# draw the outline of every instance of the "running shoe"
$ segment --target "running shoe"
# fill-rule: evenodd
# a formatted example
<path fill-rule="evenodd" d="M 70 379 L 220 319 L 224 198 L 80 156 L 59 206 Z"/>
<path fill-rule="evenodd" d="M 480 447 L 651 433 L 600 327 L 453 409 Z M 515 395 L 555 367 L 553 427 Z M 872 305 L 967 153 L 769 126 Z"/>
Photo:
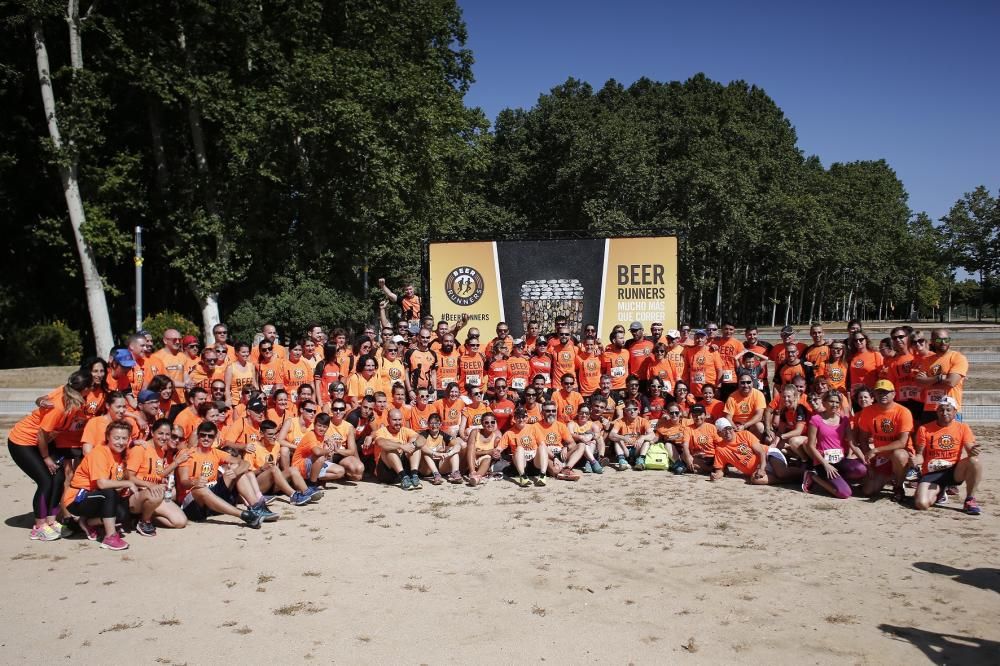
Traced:
<path fill-rule="evenodd" d="M 624 471 L 630 468 L 626 459 L 623 457 L 619 457 L 615 468 L 619 471 Z"/>
<path fill-rule="evenodd" d="M 639 456 L 636 461 L 635 465 L 632 468 L 636 471 L 645 471 L 645 459 L 643 456 Z"/>
<path fill-rule="evenodd" d="M 911 467 L 906 471 L 905 481 L 917 481 L 919 478 L 919 473 L 916 467 Z"/>
<path fill-rule="evenodd" d="M 946 491 L 947 495 L 952 496 L 954 496 L 958 494 L 959 490 L 957 486 L 947 486 Z"/>
<path fill-rule="evenodd" d="M 899 503 L 903 503 L 906 499 L 905 489 L 901 486 L 893 487 L 892 496 L 892 500 Z"/>
<path fill-rule="evenodd" d="M 592 473 L 592 467 L 590 462 L 589 461 L 585 461 L 582 468 L 582 472 L 586 474 L 587 473 Z"/>
<path fill-rule="evenodd" d="M 400 485 L 403 490 L 412 490 L 413 488 L 412 481 L 410 477 L 406 475 L 403 475 L 401 481 Z"/>
<path fill-rule="evenodd" d="M 934 504 L 936 506 L 943 506 L 947 505 L 948 501 L 948 496 L 945 490 L 943 489 L 939 492 Z"/>
<path fill-rule="evenodd" d="M 43 526 L 39 541 L 53 541 L 61 539 L 61 532 L 52 525 L 47 524 Z"/>
<path fill-rule="evenodd" d="M 88 540 L 93 541 L 98 540 L 99 536 L 98 530 L 96 526 L 90 524 L 84 519 L 79 522 L 81 528 L 84 532 Z"/>
<path fill-rule="evenodd" d="M 543 473 L 538 475 L 540 476 L 535 477 L 534 481 L 534 485 L 539 487 L 543 487 L 547 485 L 547 480 Z"/>
<path fill-rule="evenodd" d="M 978 504 L 975 498 L 969 495 L 965 500 L 963 507 L 964 512 L 969 515 L 977 516 L 981 514 L 981 509 Z"/>
<path fill-rule="evenodd" d="M 43 540 L 44 530 L 45 525 L 40 526 L 36 526 L 32 528 L 29 534 L 29 538 L 32 540 Z"/>
<path fill-rule="evenodd" d="M 117 551 L 128 549 L 129 545 L 123 538 L 116 533 L 114 533 L 106 537 L 105 537 L 100 546 L 103 549 L 107 549 Z"/>
<path fill-rule="evenodd" d="M 311 501 L 316 501 L 320 499 L 324 496 L 325 492 L 321 487 L 315 486 L 310 486 L 302 493 Z"/>
<path fill-rule="evenodd" d="M 240 516 L 247 526 L 254 529 L 260 529 L 262 523 L 262 519 L 261 515 L 254 511 L 248 510 L 244 510 Z"/>
<path fill-rule="evenodd" d="M 415 473 L 411 475 L 411 488 L 415 490 L 422 488 L 421 481 L 419 475 Z"/>
<path fill-rule="evenodd" d="M 292 493 L 292 494 L 289 498 L 290 503 L 295 506 L 301 506 L 309 503 L 311 500 L 310 496 L 307 495 L 302 492 L 297 491 Z"/>
<path fill-rule="evenodd" d="M 262 507 L 254 508 L 253 511 L 260 515 L 263 522 L 275 522 L 279 519 L 279 515 L 271 511 L 264 506 Z"/>
<path fill-rule="evenodd" d="M 523 488 L 527 487 L 531 485 L 531 481 L 526 477 L 522 475 L 520 476 L 514 477 L 514 481 L 519 487 Z"/>
<path fill-rule="evenodd" d="M 139 535 L 147 537 L 152 537 L 156 536 L 156 526 L 151 522 L 146 522 L 141 520 L 136 523 L 136 531 Z"/>
<path fill-rule="evenodd" d="M 266 494 L 262 496 L 265 504 L 269 506 L 277 499 L 277 495 L 270 495 Z"/>
<path fill-rule="evenodd" d="M 439 473 L 435 473 L 430 481 L 434 485 L 440 485 L 444 483 L 444 477 Z"/>
<path fill-rule="evenodd" d="M 593 473 L 598 474 L 603 474 L 604 470 L 603 466 L 598 462 L 596 461 L 591 464 Z"/>
<path fill-rule="evenodd" d="M 801 488 L 803 492 L 807 494 L 811 493 L 811 489 L 813 484 L 813 475 L 811 471 L 806 471 L 803 477 Z"/>
<path fill-rule="evenodd" d="M 460 471 L 454 470 L 448 475 L 447 480 L 449 483 L 458 484 L 462 483 L 463 479 Z"/>

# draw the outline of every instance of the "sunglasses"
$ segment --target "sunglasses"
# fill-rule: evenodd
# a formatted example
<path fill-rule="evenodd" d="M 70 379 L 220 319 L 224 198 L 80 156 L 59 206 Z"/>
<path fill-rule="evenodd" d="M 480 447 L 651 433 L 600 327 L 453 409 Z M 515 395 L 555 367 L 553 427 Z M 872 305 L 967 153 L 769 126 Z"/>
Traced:
<path fill-rule="evenodd" d="M 330 410 L 334 413 L 341 413 L 346 412 L 346 408 L 344 407 L 334 407 Z"/>
<path fill-rule="evenodd" d="M 934 336 L 933 341 L 938 342 L 950 342 L 950 337 L 935 337 Z"/>
<path fill-rule="evenodd" d="M 742 385 L 752 385 L 752 381 L 740 381 L 739 384 Z"/>
<path fill-rule="evenodd" d="M 302 411 L 305 413 L 310 414 L 314 414 L 318 411 L 315 409 L 303 409 Z"/>
<path fill-rule="evenodd" d="M 926 344 L 928 340 L 920 338 L 922 339 L 917 339 L 915 340 L 915 344 Z"/>
<path fill-rule="evenodd" d="M 667 413 L 671 416 L 678 416 L 682 413 L 679 411 L 670 411 Z"/>
<path fill-rule="evenodd" d="M 546 409 L 548 410 L 543 410 L 543 413 L 548 414 L 555 414 L 558 412 L 555 410 L 550 410 Z"/>
<path fill-rule="evenodd" d="M 178 441 L 183 439 L 182 435 L 171 434 L 170 437 L 173 440 Z"/>
<path fill-rule="evenodd" d="M 907 337 L 904 333 L 904 335 L 896 335 L 892 336 L 893 339 L 900 340 L 904 339 Z"/>
<path fill-rule="evenodd" d="M 537 393 L 533 392 L 526 392 L 525 395 L 527 397 L 536 397 L 537 395 Z"/>

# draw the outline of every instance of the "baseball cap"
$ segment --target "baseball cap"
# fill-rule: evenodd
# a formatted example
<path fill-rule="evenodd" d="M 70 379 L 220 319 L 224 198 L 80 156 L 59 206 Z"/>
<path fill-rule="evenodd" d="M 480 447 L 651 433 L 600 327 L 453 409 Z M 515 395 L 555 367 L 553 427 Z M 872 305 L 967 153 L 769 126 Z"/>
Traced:
<path fill-rule="evenodd" d="M 247 410 L 259 413 L 266 411 L 266 406 L 263 400 L 259 398 L 253 398 L 247 405 Z"/>
<path fill-rule="evenodd" d="M 728 419 L 723 417 L 716 420 L 715 425 L 716 429 L 720 431 L 726 428 L 734 427 L 732 423 Z"/>
<path fill-rule="evenodd" d="M 643 328 L 643 324 L 641 322 L 637 321 L 633 321 L 630 325 L 629 330 L 640 330 Z"/>
<path fill-rule="evenodd" d="M 794 328 L 791 326 L 784 326 L 780 331 L 781 336 L 782 335 L 787 335 L 794 334 Z"/>
<path fill-rule="evenodd" d="M 405 338 L 400 335 L 396 335 L 391 338 L 391 342 L 398 343 L 405 342 Z"/>
<path fill-rule="evenodd" d="M 707 336 L 707 333 L 705 329 L 697 329 L 694 333 L 695 336 Z"/>
<path fill-rule="evenodd" d="M 938 403 L 937 408 L 939 409 L 943 406 L 950 406 L 958 411 L 958 404 L 955 398 L 950 396 L 944 396 Z"/>
<path fill-rule="evenodd" d="M 186 346 L 192 344 L 198 344 L 198 338 L 192 335 L 186 335 L 181 339 L 182 346 Z"/>
<path fill-rule="evenodd" d="M 125 368 L 131 368 L 135 366 L 135 361 L 131 352 L 127 349 L 120 349 L 114 353 L 113 360 L 121 366 Z"/>
<path fill-rule="evenodd" d="M 159 394 L 153 391 L 148 389 L 143 389 L 139 394 L 137 400 L 140 403 L 155 401 L 159 401 Z"/>
<path fill-rule="evenodd" d="M 877 391 L 881 390 L 885 391 L 894 392 L 895 388 L 892 382 L 888 380 L 884 379 L 880 379 L 875 383 L 874 390 Z"/>
<path fill-rule="evenodd" d="M 696 404 L 690 407 L 690 413 L 693 414 L 706 413 L 706 410 L 704 406 L 700 404 Z"/>
<path fill-rule="evenodd" d="M 516 338 L 513 343 L 516 346 L 524 346 L 525 342 L 524 338 Z"/>
<path fill-rule="evenodd" d="M 681 336 L 680 332 L 676 329 L 671 329 L 666 332 L 666 337 L 677 339 L 679 339 Z"/>

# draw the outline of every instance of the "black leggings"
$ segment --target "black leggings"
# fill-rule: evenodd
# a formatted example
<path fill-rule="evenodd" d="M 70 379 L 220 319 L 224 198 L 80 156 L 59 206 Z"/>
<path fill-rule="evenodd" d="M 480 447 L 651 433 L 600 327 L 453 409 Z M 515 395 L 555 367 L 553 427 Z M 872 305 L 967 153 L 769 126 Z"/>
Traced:
<path fill-rule="evenodd" d="M 20 446 L 8 440 L 8 448 L 11 458 L 20 469 L 35 482 L 37 487 L 32 500 L 33 514 L 36 519 L 41 519 L 58 514 L 62 484 L 59 480 L 64 478 L 62 474 L 58 474 L 58 479 L 50 473 L 45 464 L 37 446 Z"/>
<path fill-rule="evenodd" d="M 83 518 L 116 518 L 120 523 L 128 514 L 128 504 L 119 494 L 118 489 L 91 490 L 82 501 L 75 501 L 67 507 L 67 511 L 76 516 Z"/>

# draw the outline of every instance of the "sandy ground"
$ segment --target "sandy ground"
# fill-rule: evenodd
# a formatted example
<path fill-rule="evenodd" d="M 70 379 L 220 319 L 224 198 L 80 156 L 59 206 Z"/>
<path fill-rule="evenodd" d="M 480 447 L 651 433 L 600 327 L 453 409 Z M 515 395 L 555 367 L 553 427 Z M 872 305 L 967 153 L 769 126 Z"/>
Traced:
<path fill-rule="evenodd" d="M 979 428 L 988 478 L 979 494 L 985 514 L 977 519 L 960 513 L 960 501 L 920 514 L 889 502 L 807 496 L 795 488 L 753 488 L 733 478 L 714 484 L 700 477 L 674 477 L 667 472 L 614 473 L 525 490 L 497 480 L 477 489 L 448 485 L 409 492 L 367 483 L 330 490 L 319 503 L 300 508 L 277 504 L 281 520 L 254 532 L 223 519 L 146 539 L 130 534 L 131 550 L 115 554 L 79 538 L 46 543 L 28 541 L 31 485 L 1 450 L 0 483 L 7 507 L 0 533 L 4 602 L 0 607 L 0 662 L 148 663 L 175 664 L 307 662 L 396 663 L 522 662 L 864 664 L 901 663 L 997 663 L 1000 648 L 999 457 L 1000 429 Z"/>

